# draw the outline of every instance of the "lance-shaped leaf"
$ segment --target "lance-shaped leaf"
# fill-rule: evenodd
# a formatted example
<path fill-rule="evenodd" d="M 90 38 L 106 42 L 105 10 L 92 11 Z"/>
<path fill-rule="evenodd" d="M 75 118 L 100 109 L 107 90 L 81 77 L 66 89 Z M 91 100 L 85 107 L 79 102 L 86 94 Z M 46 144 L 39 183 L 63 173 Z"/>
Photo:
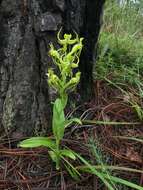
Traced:
<path fill-rule="evenodd" d="M 33 148 L 41 146 L 43 146 L 47 147 L 51 149 L 55 149 L 56 145 L 54 141 L 51 139 L 47 137 L 33 137 L 28 139 L 21 141 L 23 142 L 20 142 L 18 146 L 20 147 L 27 148 Z"/>
<path fill-rule="evenodd" d="M 53 118 L 52 125 L 53 133 L 56 139 L 59 141 L 63 138 L 64 134 L 64 130 L 65 118 L 63 107 L 61 99 L 56 99 L 55 104 L 54 102 L 53 113 Z"/>
<path fill-rule="evenodd" d="M 69 149 L 70 150 L 66 149 L 64 149 L 60 151 L 60 154 L 64 156 L 64 157 L 68 157 L 72 159 L 72 160 L 76 160 L 76 157 L 73 151 Z"/>

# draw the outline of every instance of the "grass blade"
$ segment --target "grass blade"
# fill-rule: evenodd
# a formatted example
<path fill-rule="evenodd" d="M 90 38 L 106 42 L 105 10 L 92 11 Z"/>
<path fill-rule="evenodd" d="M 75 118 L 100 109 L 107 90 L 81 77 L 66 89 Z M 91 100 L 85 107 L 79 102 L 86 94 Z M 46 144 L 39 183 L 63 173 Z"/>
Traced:
<path fill-rule="evenodd" d="M 114 122 L 106 121 L 92 120 L 82 120 L 82 123 L 85 124 L 90 124 L 105 125 L 138 125 L 142 123 L 139 122 L 116 122 L 112 121 Z"/>
<path fill-rule="evenodd" d="M 93 167 L 92 166 L 92 165 L 88 163 L 85 159 L 80 156 L 79 154 L 75 153 L 76 156 L 88 167 L 90 172 L 89 173 L 95 174 L 98 178 L 102 180 L 102 181 L 109 189 L 110 190 L 115 190 L 112 186 L 108 181 L 109 180 L 106 180 L 104 176 L 103 176 L 101 172 L 99 172 Z"/>
<path fill-rule="evenodd" d="M 113 136 L 113 138 L 118 138 L 127 140 L 131 140 L 136 141 L 140 143 L 143 143 L 143 136 L 142 139 L 134 137 L 130 137 L 122 136 Z"/>
<path fill-rule="evenodd" d="M 125 167 L 115 166 L 108 166 L 104 165 L 104 169 L 105 167 L 106 169 L 114 171 L 115 170 L 121 171 L 125 171 L 130 172 L 143 174 L 143 170 L 140 170 L 132 168 Z M 82 170 L 89 171 L 89 168 L 87 166 L 83 165 L 83 166 L 76 167 L 77 169 Z M 91 166 L 97 170 L 101 170 L 102 169 L 102 165 L 95 165 L 97 166 L 93 165 L 95 166 Z"/>
<path fill-rule="evenodd" d="M 112 181 L 114 181 L 114 182 L 122 184 L 131 188 L 139 190 L 143 190 L 143 187 L 140 186 L 136 184 L 123 179 L 117 177 L 111 176 L 110 176 Z M 107 178 L 107 176 L 103 174 L 104 177 Z"/>

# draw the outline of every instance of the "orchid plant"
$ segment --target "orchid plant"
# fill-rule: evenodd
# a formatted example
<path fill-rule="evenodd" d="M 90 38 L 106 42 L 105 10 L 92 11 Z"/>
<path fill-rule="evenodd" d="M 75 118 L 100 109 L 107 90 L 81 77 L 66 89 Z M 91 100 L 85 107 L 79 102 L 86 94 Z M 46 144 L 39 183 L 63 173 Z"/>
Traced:
<path fill-rule="evenodd" d="M 64 136 L 65 129 L 74 122 L 81 124 L 81 122 L 79 118 L 66 119 L 65 115 L 64 110 L 67 104 L 68 98 L 69 93 L 75 90 L 80 80 L 80 72 L 78 71 L 74 74 L 73 70 L 78 68 L 79 59 L 83 46 L 82 42 L 84 38 L 79 38 L 76 33 L 76 38 L 72 38 L 72 34 L 64 34 L 64 38 L 60 40 L 61 29 L 57 35 L 58 42 L 60 47 L 57 51 L 52 43 L 50 45 L 50 49 L 49 54 L 58 70 L 59 75 L 58 76 L 53 68 L 49 68 L 47 73 L 48 77 L 48 82 L 49 86 L 56 90 L 58 97 L 55 101 L 53 107 L 52 129 L 53 133 L 53 137 L 33 137 L 22 141 L 19 145 L 21 147 L 28 148 L 32 148 L 42 146 L 46 146 L 49 150 L 49 154 L 51 158 L 56 164 L 56 169 L 59 170 L 60 166 L 61 160 L 64 161 L 64 165 L 72 176 L 74 177 L 79 175 L 79 173 L 72 165 L 67 158 L 74 160 L 76 159 L 76 154 L 71 150 L 67 148 L 62 148 L 61 143 Z"/>

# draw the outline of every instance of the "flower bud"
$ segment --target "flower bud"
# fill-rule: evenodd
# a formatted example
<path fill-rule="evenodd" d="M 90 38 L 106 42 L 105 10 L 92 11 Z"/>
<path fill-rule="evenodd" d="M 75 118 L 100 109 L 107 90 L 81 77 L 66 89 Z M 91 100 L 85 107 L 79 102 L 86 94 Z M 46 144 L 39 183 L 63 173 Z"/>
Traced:
<path fill-rule="evenodd" d="M 73 68 L 77 68 L 78 66 L 78 64 L 74 63 L 72 63 L 71 66 Z"/>

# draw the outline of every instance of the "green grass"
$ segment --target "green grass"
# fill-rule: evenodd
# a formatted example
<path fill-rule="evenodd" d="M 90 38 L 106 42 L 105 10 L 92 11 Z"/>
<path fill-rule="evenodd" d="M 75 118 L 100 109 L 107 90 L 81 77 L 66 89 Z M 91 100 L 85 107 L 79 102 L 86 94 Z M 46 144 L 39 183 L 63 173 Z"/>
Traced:
<path fill-rule="evenodd" d="M 142 86 L 141 84 L 143 80 L 143 56 L 142 52 L 143 48 L 143 39 L 139 40 L 134 39 L 130 38 L 127 36 L 114 36 L 114 34 L 110 34 L 102 31 L 100 41 L 100 46 L 98 60 L 96 64 L 94 75 L 95 79 L 103 79 L 106 77 L 112 77 L 113 82 L 123 83 L 133 85 L 137 87 Z"/>
<path fill-rule="evenodd" d="M 104 20 L 104 24 L 101 33 L 99 43 L 99 50 L 98 59 L 94 71 L 93 75 L 95 79 L 97 79 L 112 78 L 112 82 L 119 83 L 125 85 L 130 85 L 136 88 L 141 91 L 143 88 L 143 52 L 143 15 L 140 14 L 140 8 L 139 10 L 134 6 L 130 6 L 128 5 L 121 7 L 114 1 L 107 1 L 105 8 Z"/>
<path fill-rule="evenodd" d="M 142 23 L 142 16 L 141 14 L 143 10 L 143 1 L 141 0 L 139 5 L 137 4 L 133 4 L 131 5 L 127 4 L 123 6 L 119 6 L 119 5 L 117 2 L 117 0 L 106 0 L 105 8 L 104 21 L 104 30 L 108 31 L 115 34 L 116 35 L 126 35 L 132 37 L 139 38 L 141 37 L 143 32 Z"/>
<path fill-rule="evenodd" d="M 107 186 L 109 190 L 121 190 L 129 188 L 129 189 L 131 188 L 132 189 L 143 190 L 143 187 L 140 186 L 133 182 L 133 181 L 131 182 L 120 177 L 117 177 L 117 172 L 115 175 L 115 170 L 128 172 L 139 173 L 143 173 L 143 171 L 142 170 L 138 170 L 131 168 L 122 167 L 114 166 L 110 165 L 112 166 L 107 165 L 106 156 L 102 156 L 104 155 L 101 149 L 100 148 L 100 143 L 97 138 L 96 140 L 90 139 L 90 141 L 88 147 L 90 148 L 92 156 L 93 156 L 94 160 L 93 162 L 97 164 L 96 166 L 92 165 L 88 165 L 86 161 L 85 166 L 80 166 L 78 169 L 84 172 L 87 172 L 95 175 L 102 180 L 103 184 Z M 99 177 L 96 173 L 100 174 Z M 83 162 L 84 164 L 84 159 Z M 116 178 L 115 176 L 116 174 Z"/>
<path fill-rule="evenodd" d="M 122 96 L 126 97 L 126 103 L 134 110 L 139 121 L 142 122 L 143 120 L 143 62 L 143 14 L 140 13 L 143 12 L 143 1 L 140 0 L 140 5 L 134 5 L 130 3 L 123 6 L 119 6 L 115 0 L 107 0 L 105 5 L 104 20 L 99 41 L 98 57 L 94 69 L 93 76 L 96 81 L 101 80 L 110 85 L 114 88 L 119 90 Z M 100 165 L 101 169 L 100 171 L 103 177 L 107 179 L 114 189 L 126 189 L 126 185 L 130 189 L 138 189 L 143 190 L 143 187 L 138 186 L 136 180 L 124 180 L 119 177 L 115 177 L 117 173 L 113 171 L 114 166 L 107 166 L 106 157 L 104 158 L 102 153 L 96 143 L 90 142 L 91 149 L 95 156 L 96 164 Z M 118 136 L 118 135 L 113 138 L 115 138 L 123 140 L 127 140 L 143 144 L 142 136 L 138 137 Z M 91 123 L 98 125 L 105 124 L 101 121 L 92 121 Z M 117 125 L 117 123 L 113 121 L 108 122 L 110 123 L 104 123 L 107 125 Z M 123 174 L 130 172 L 131 167 L 126 169 Z M 123 170 L 122 166 L 119 170 Z M 131 95 L 135 95 L 136 99 L 135 97 Z M 113 168 L 110 170 L 109 168 Z"/>

